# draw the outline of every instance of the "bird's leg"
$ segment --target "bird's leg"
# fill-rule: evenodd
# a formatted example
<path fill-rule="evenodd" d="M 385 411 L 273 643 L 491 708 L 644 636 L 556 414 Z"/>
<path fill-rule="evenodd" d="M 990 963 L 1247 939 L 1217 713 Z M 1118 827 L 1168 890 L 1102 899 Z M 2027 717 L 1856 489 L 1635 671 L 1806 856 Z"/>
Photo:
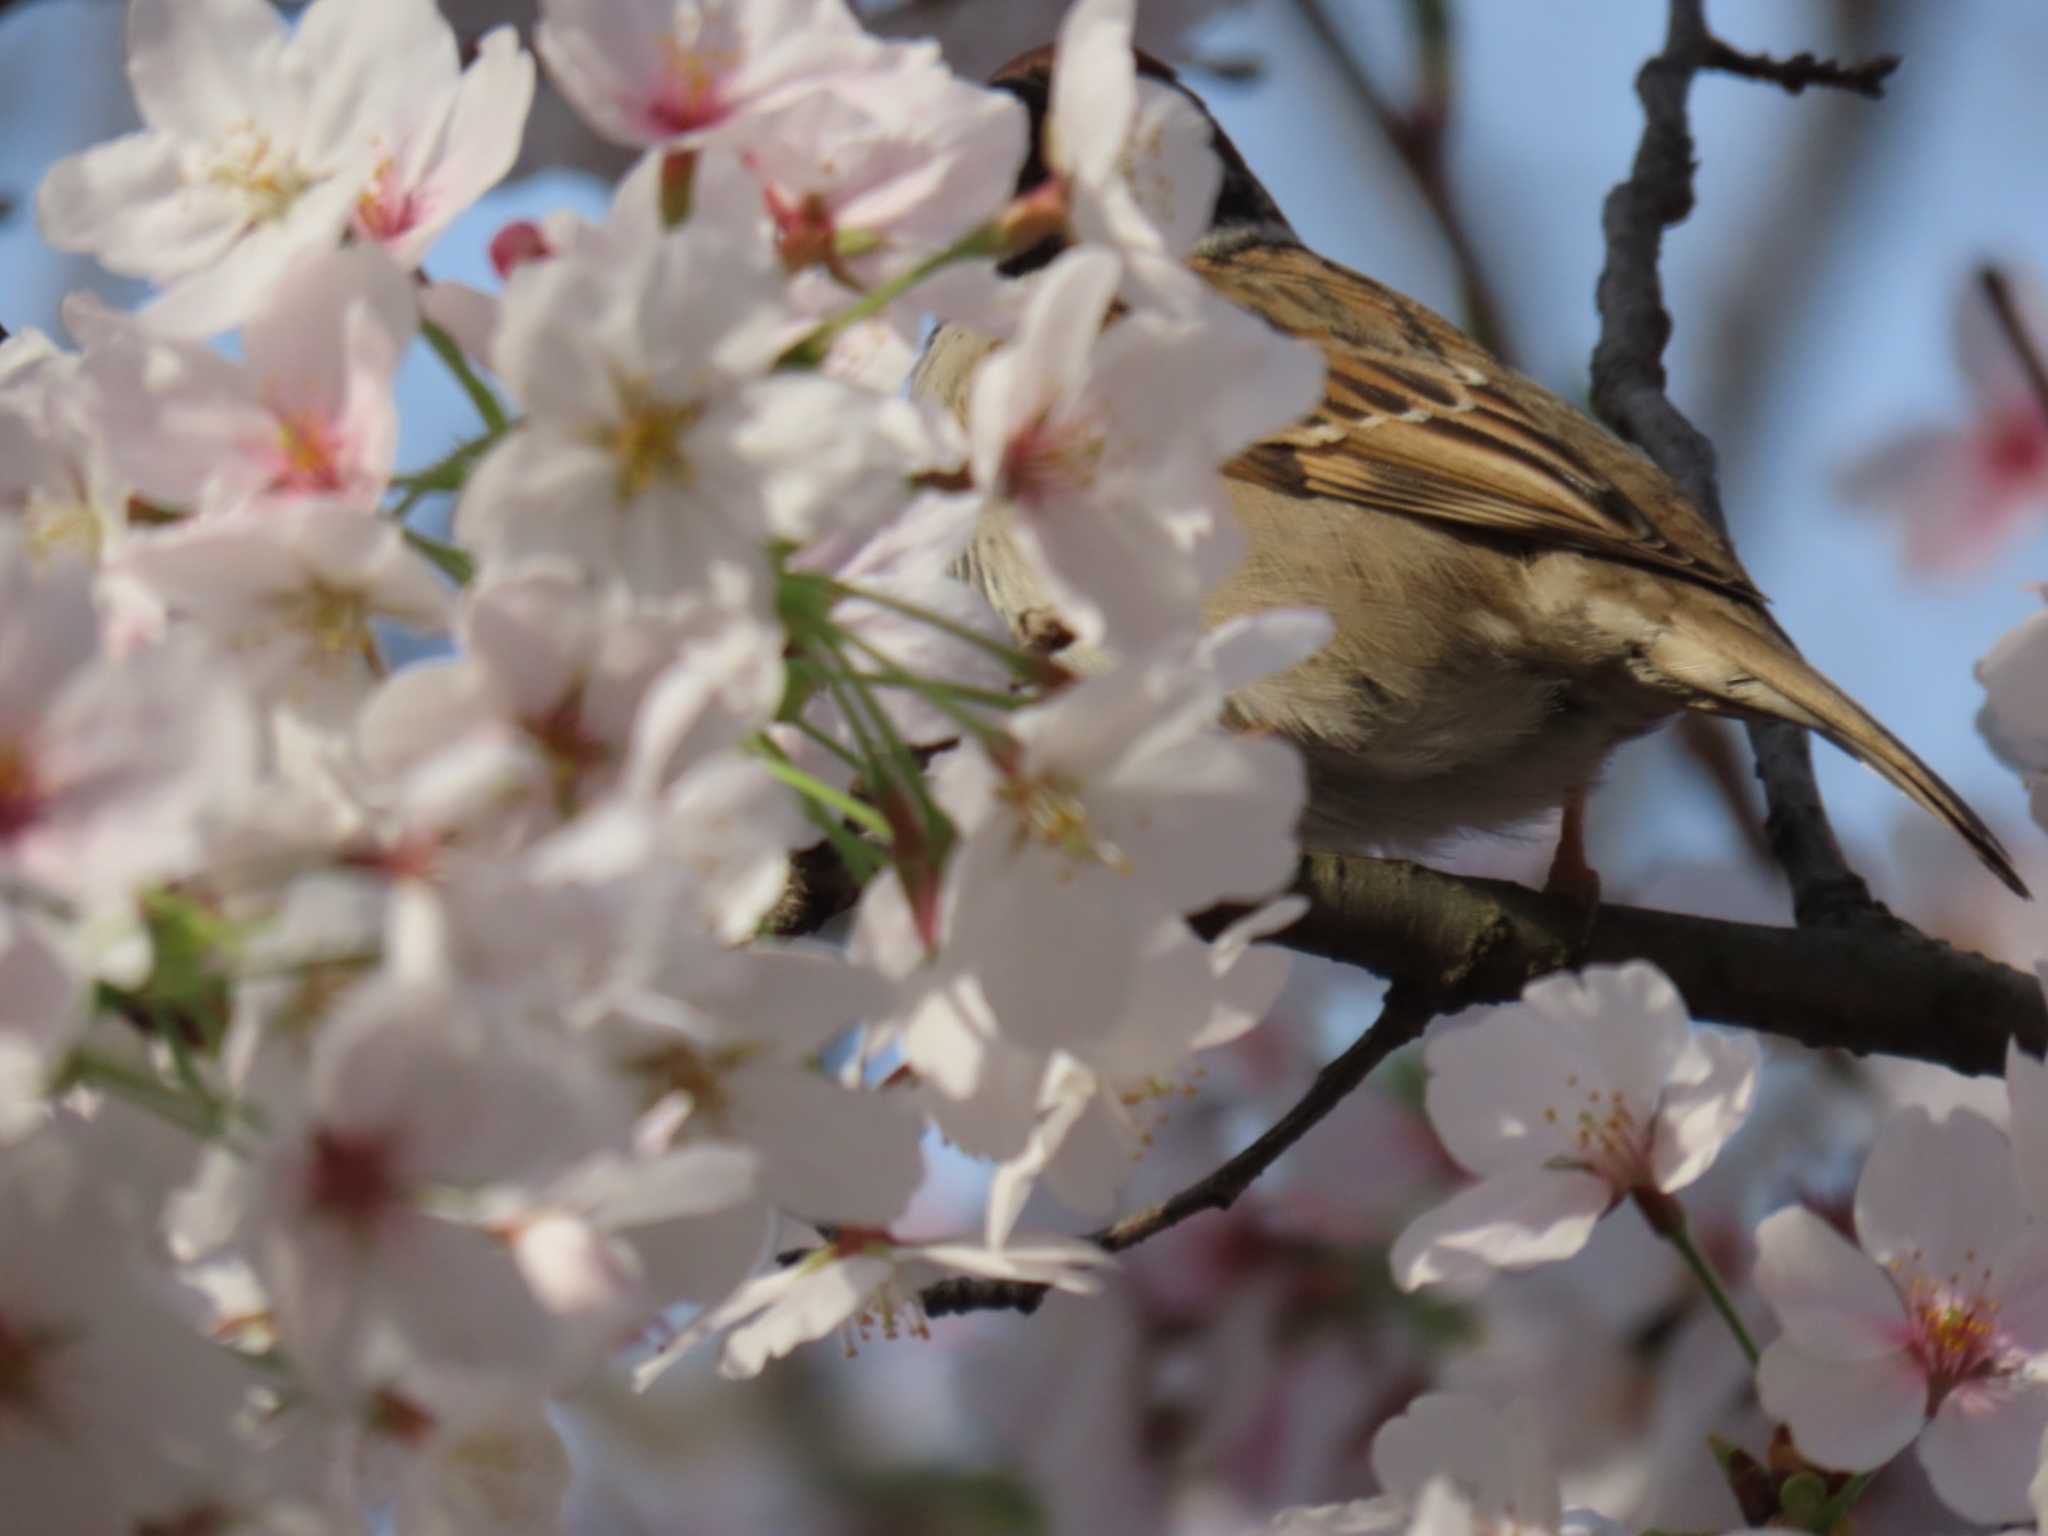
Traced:
<path fill-rule="evenodd" d="M 1570 790 L 1564 801 L 1558 844 L 1545 883 L 1545 893 L 1572 901 L 1590 911 L 1599 904 L 1601 892 L 1600 877 L 1587 861 L 1585 845 L 1587 786 L 1582 784 Z"/>

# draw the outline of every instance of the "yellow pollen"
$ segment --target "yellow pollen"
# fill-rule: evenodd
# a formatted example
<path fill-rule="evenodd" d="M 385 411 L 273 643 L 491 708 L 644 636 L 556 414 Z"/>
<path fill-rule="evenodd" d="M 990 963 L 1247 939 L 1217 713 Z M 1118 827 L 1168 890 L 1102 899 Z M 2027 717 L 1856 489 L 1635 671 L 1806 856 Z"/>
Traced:
<path fill-rule="evenodd" d="M 1130 874 L 1133 865 L 1120 848 L 1094 834 L 1085 802 L 1068 780 L 1050 774 L 1033 778 L 1017 777 L 1007 780 L 998 789 L 999 797 L 1016 812 L 1015 846 L 1034 840 L 1065 853 L 1075 861 L 1099 863 L 1120 874 Z"/>
<path fill-rule="evenodd" d="M 692 475 L 680 441 L 701 415 L 701 407 L 693 403 L 674 404 L 654 398 L 641 383 L 620 380 L 617 388 L 621 410 L 618 422 L 600 433 L 599 443 L 616 461 L 615 479 L 617 499 L 622 504 L 632 502 L 660 480 L 687 485 Z"/>
<path fill-rule="evenodd" d="M 286 217 L 295 204 L 317 181 L 285 156 L 276 153 L 269 139 L 245 123 L 231 130 L 218 158 L 208 172 L 209 180 L 244 195 L 250 224 L 274 223 Z"/>
<path fill-rule="evenodd" d="M 308 635 L 322 654 L 332 657 L 366 655 L 374 644 L 369 624 L 371 608 L 363 592 L 316 583 L 282 601 L 289 621 Z"/>
<path fill-rule="evenodd" d="M 82 498 L 57 498 L 31 493 L 26 511 L 27 547 L 32 558 L 41 564 L 60 556 L 74 556 L 96 564 L 102 552 L 104 533 L 101 520 L 92 506 Z"/>

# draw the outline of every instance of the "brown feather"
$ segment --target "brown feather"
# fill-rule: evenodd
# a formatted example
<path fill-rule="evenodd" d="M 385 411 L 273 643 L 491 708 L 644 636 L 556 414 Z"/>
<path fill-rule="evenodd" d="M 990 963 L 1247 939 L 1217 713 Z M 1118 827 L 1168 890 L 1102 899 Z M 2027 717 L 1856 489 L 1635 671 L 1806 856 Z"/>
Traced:
<path fill-rule="evenodd" d="M 1276 325 L 1323 348 L 1328 368 L 1325 402 L 1312 417 L 1231 461 L 1226 474 L 1291 495 L 1320 495 L 1375 511 L 1433 519 L 1539 546 L 1559 547 L 1673 572 L 1750 602 L 1765 602 L 1725 541 L 1646 458 L 1550 392 L 1509 369 L 1424 306 L 1298 245 L 1265 243 L 1190 262 L 1213 288 Z"/>

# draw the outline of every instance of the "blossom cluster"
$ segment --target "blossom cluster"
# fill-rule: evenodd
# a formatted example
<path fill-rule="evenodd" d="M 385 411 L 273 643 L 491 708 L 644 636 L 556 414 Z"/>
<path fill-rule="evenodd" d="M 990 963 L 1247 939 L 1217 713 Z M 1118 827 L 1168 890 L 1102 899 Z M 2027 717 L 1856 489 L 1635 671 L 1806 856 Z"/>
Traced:
<path fill-rule="evenodd" d="M 132 315 L 79 296 L 63 312 L 75 351 L 30 332 L 0 343 L 0 1189 L 11 1255 L 0 1271 L 0 1476 L 21 1529 L 315 1533 L 385 1514 L 401 1533 L 554 1528 L 569 1470 L 547 1403 L 625 1360 L 647 1375 L 702 1337 L 733 1376 L 834 1331 L 921 1329 L 918 1288 L 950 1272 L 1092 1290 L 1102 1250 L 1019 1228 L 1034 1188 L 1104 1216 L 1194 1056 L 1253 1027 L 1286 975 L 1258 938 L 1285 922 L 1304 778 L 1291 748 L 1224 729 L 1224 696 L 1318 647 L 1322 616 L 1280 612 L 1204 633 L 1201 599 L 1238 556 L 1218 466 L 1313 404 L 1321 358 L 1212 298 L 1177 266 L 1221 177 L 1202 118 L 1132 67 L 1130 0 L 1082 0 L 1061 29 L 1050 181 L 1019 199 L 1030 128 L 1019 100 L 955 78 L 931 44 L 870 37 L 839 0 L 549 0 L 535 39 L 540 62 L 595 131 L 642 154 L 598 224 L 565 215 L 506 228 L 492 245 L 501 293 L 430 279 L 435 241 L 514 164 L 538 69 L 509 28 L 484 36 L 467 65 L 432 0 L 316 0 L 289 24 L 264 0 L 131 0 L 127 48 L 142 129 L 56 164 L 37 199 L 45 236 L 153 289 Z M 952 568 L 989 508 L 1002 507 L 1101 663 L 1085 678 L 1024 649 Z M 900 389 L 926 309 L 968 316 L 1007 345 L 958 419 Z M 460 380 L 478 430 L 432 464 L 401 471 L 395 376 L 422 343 Z M 959 1231 L 914 1211 L 935 1135 L 992 1167 L 984 1218 Z M 860 888 L 844 944 L 788 937 L 805 892 L 795 855 L 825 845 Z M 997 261 L 1062 230 L 1070 249 L 1029 283 L 1002 281 Z M 1228 900 L 1250 914 L 1209 939 L 1186 916 Z M 1193 388 L 1228 357 L 1224 397 Z M 452 538 L 415 522 L 449 506 Z"/>

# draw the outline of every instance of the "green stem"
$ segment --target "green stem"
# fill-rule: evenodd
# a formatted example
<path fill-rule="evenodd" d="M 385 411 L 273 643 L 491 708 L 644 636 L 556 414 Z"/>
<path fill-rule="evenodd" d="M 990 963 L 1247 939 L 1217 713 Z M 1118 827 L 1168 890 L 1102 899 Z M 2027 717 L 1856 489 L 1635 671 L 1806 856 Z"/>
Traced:
<path fill-rule="evenodd" d="M 763 765 L 771 775 L 800 794 L 831 809 L 885 840 L 890 838 L 891 830 L 885 818 L 872 806 L 796 767 L 772 749 L 759 753 Z"/>
<path fill-rule="evenodd" d="M 853 631 L 842 631 L 843 639 L 885 670 L 880 674 L 848 672 L 855 682 L 870 686 L 885 686 L 914 691 L 976 739 L 984 741 L 1001 734 L 1000 730 L 962 706 L 966 699 L 959 702 L 949 696 L 983 692 L 920 677 L 908 671 L 885 652 Z M 1006 694 L 984 695 L 1002 701 L 1002 707 L 1016 707 Z"/>
<path fill-rule="evenodd" d="M 1823 1507 L 1811 1529 L 1819 1536 L 1825 1536 L 1839 1525 L 1860 1498 L 1879 1469 L 1852 1474 Z"/>
<path fill-rule="evenodd" d="M 1677 1219 L 1652 1214 L 1639 1193 L 1638 1204 L 1643 1208 L 1653 1230 L 1671 1244 L 1692 1272 L 1729 1329 L 1752 1369 L 1760 1362 L 1760 1350 L 1736 1308 L 1726 1286 L 1710 1262 L 1693 1241 L 1680 1207 L 1667 1196 L 1660 1196 Z"/>
<path fill-rule="evenodd" d="M 1044 670 L 1041 658 L 979 632 L 932 609 L 870 589 L 835 581 L 830 584 L 837 598 L 871 603 L 930 626 L 1001 660 L 1009 670 L 1028 680 L 1035 680 Z"/>
<path fill-rule="evenodd" d="M 881 312 L 939 270 L 958 262 L 1001 254 L 1005 239 L 993 223 L 970 231 L 962 239 L 875 288 L 788 348 L 777 361 L 778 368 L 815 368 L 821 364 L 834 343 L 851 327 Z"/>
<path fill-rule="evenodd" d="M 158 1076 L 83 1047 L 73 1051 L 58 1080 L 59 1088 L 79 1084 L 96 1087 L 204 1140 L 219 1139 L 224 1129 L 217 1109 L 165 1084 Z"/>
<path fill-rule="evenodd" d="M 436 322 L 422 319 L 420 333 L 455 378 L 469 399 L 491 435 L 496 436 L 508 430 L 509 418 L 494 394 L 475 371 L 451 335 Z"/>
<path fill-rule="evenodd" d="M 837 758 L 858 774 L 866 766 L 859 757 L 810 722 L 799 717 L 790 723 L 808 739 Z"/>
<path fill-rule="evenodd" d="M 457 545 L 437 539 L 406 526 L 402 531 L 407 542 L 459 586 L 467 586 L 473 577 L 475 568 L 474 557 Z"/>

